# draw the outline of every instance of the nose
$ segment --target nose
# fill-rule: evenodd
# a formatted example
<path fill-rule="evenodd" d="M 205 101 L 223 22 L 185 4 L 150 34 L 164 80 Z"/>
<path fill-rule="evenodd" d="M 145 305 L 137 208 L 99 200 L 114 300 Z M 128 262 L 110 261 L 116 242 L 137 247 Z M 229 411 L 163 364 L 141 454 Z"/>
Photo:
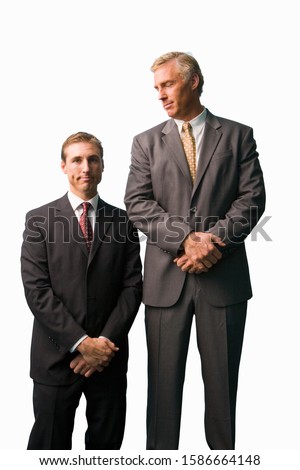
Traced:
<path fill-rule="evenodd" d="M 166 94 L 163 88 L 159 88 L 161 89 L 158 89 L 158 99 L 160 100 L 164 100 L 166 98 Z"/>
<path fill-rule="evenodd" d="M 87 160 L 83 160 L 82 167 L 83 172 L 85 173 L 89 172 L 89 161 Z"/>

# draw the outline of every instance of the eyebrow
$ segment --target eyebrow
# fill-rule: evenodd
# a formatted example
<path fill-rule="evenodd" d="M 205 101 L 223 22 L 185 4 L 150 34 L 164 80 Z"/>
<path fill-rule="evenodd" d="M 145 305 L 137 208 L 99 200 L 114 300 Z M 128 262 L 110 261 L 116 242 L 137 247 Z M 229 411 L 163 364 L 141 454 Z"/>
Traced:
<path fill-rule="evenodd" d="M 93 154 L 91 155 L 90 155 L 86 158 L 101 158 L 101 155 Z M 72 161 L 74 159 L 81 158 L 79 159 L 85 158 L 81 155 L 79 155 L 71 157 Z"/>

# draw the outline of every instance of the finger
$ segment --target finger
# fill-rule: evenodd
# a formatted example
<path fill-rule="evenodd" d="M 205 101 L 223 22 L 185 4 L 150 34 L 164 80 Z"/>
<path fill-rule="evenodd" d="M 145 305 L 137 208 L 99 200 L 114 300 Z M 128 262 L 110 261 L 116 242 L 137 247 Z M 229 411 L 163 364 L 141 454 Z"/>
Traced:
<path fill-rule="evenodd" d="M 207 261 L 208 263 L 215 264 L 222 258 L 222 255 L 220 251 L 216 249 L 216 251 L 214 251 L 207 253 L 203 256 L 201 257 L 201 261 L 202 263 Z M 191 259 L 195 262 L 197 262 L 199 260 L 198 256 L 192 256 Z M 207 267 L 212 267 L 208 265 Z"/>
<path fill-rule="evenodd" d="M 212 244 L 213 248 L 210 254 L 212 257 L 218 261 L 219 260 L 222 258 L 222 254 L 218 248 L 215 248 L 217 247 L 213 245 Z"/>
<path fill-rule="evenodd" d="M 84 377 L 88 378 L 94 373 L 96 369 L 89 369 L 84 375 Z"/>
<path fill-rule="evenodd" d="M 198 269 L 200 270 L 196 270 L 194 274 L 197 275 L 203 274 L 204 273 L 209 271 L 206 269 Z"/>
<path fill-rule="evenodd" d="M 205 273 L 209 271 L 207 268 L 203 267 L 204 268 L 200 268 L 196 270 L 194 274 L 198 274 L 196 275 L 200 274 Z"/>
<path fill-rule="evenodd" d="M 220 245 L 218 246 L 223 246 L 223 247 L 227 245 L 222 241 L 222 239 L 221 238 L 217 236 L 212 234 L 211 237 L 211 242 Z"/>
<path fill-rule="evenodd" d="M 85 363 L 84 365 L 80 364 L 77 364 L 74 369 L 73 368 L 74 373 L 79 374 L 77 373 L 82 374 L 82 371 L 85 367 Z"/>
<path fill-rule="evenodd" d="M 70 366 L 72 369 L 78 364 L 81 359 L 80 356 L 77 356 L 71 361 Z"/>
<path fill-rule="evenodd" d="M 106 362 L 110 362 L 115 355 L 114 353 L 108 355 L 104 355 L 101 357 L 101 361 Z"/>
<path fill-rule="evenodd" d="M 189 261 L 188 262 L 181 266 L 181 271 L 185 272 L 189 272 L 189 270 L 193 270 L 194 268 L 194 263 L 193 263 Z"/>
<path fill-rule="evenodd" d="M 179 259 L 176 264 L 178 264 L 176 265 L 180 268 L 185 265 L 186 261 L 187 260 Z"/>
<path fill-rule="evenodd" d="M 202 263 L 200 262 L 195 265 L 195 273 L 198 274 L 205 272 L 207 272 L 210 270 Z"/>
<path fill-rule="evenodd" d="M 108 339 L 106 339 L 106 342 L 105 340 L 107 347 L 108 345 L 109 350 L 116 351 L 120 350 L 119 349 L 113 342 Z"/>
<path fill-rule="evenodd" d="M 177 259 L 177 266 L 180 268 L 185 264 L 191 260 L 185 255 Z"/>
<path fill-rule="evenodd" d="M 86 363 L 83 359 L 79 357 L 80 358 L 75 358 L 70 364 L 70 366 L 76 374 L 77 373 L 82 369 L 82 367 L 86 365 Z"/>
<path fill-rule="evenodd" d="M 86 372 L 85 370 L 84 376 L 87 378 L 91 376 L 97 369 L 94 367 L 90 367 Z"/>
<path fill-rule="evenodd" d="M 101 360 L 100 362 L 99 360 L 99 365 L 102 367 L 108 367 L 110 363 L 110 361 L 106 360 Z"/>
<path fill-rule="evenodd" d="M 222 255 L 219 251 L 218 249 L 218 253 L 212 254 L 214 255 L 209 256 L 209 260 L 212 264 L 216 264 L 222 257 Z"/>
<path fill-rule="evenodd" d="M 200 262 L 199 261 L 192 263 L 188 263 L 182 268 L 180 269 L 184 272 L 188 272 L 190 274 L 195 274 L 193 273 L 199 274 L 203 272 L 208 272 L 209 268 L 205 266 L 203 262 Z"/>
<path fill-rule="evenodd" d="M 214 265 L 207 259 L 204 259 L 203 261 L 202 259 L 202 263 L 206 268 L 210 268 Z"/>

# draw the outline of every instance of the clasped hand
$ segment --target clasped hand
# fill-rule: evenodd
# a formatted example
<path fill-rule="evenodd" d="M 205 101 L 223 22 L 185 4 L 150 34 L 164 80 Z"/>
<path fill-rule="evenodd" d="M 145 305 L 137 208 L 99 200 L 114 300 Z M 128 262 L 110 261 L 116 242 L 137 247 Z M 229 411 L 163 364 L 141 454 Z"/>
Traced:
<path fill-rule="evenodd" d="M 86 337 L 77 348 L 79 354 L 71 361 L 70 366 L 75 373 L 83 375 L 86 377 L 90 377 L 95 371 L 102 372 L 104 368 L 108 366 L 115 354 L 119 349 L 113 342 L 106 338 L 94 338 Z"/>
<path fill-rule="evenodd" d="M 208 232 L 191 232 L 186 238 L 183 243 L 183 250 L 182 254 L 175 258 L 174 261 L 180 269 L 184 272 L 199 274 L 207 271 L 223 257 L 216 245 L 223 247 L 225 246 L 220 237 L 214 235 Z"/>

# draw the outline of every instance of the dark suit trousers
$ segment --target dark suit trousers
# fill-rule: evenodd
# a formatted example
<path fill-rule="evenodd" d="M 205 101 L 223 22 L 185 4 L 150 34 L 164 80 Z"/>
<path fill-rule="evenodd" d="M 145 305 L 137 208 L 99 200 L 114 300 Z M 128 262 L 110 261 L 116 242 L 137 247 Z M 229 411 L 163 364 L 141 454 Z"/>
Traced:
<path fill-rule="evenodd" d="M 109 374 L 109 368 L 101 373 L 96 372 L 88 379 L 79 376 L 79 380 L 70 385 L 64 386 L 49 386 L 34 382 L 33 401 L 35 418 L 35 422 L 30 435 L 28 446 L 28 450 L 68 450 L 72 448 L 72 435 L 74 424 L 75 412 L 83 393 L 86 398 L 86 407 L 87 429 L 85 435 L 85 446 L 86 450 L 101 449 L 120 449 L 124 434 L 126 407 L 126 374 L 120 372 L 120 377 Z"/>
<path fill-rule="evenodd" d="M 193 317 L 195 315 L 198 348 L 201 360 L 205 400 L 205 427 L 206 439 L 210 449 L 234 449 L 235 441 L 235 415 L 238 374 L 246 316 L 247 302 L 220 308 L 208 304 L 201 292 L 197 275 L 188 275 L 180 298 L 174 306 L 167 308 L 162 308 L 146 306 L 146 328 L 148 352 L 148 393 L 147 416 L 147 449 L 168 450 L 178 449 L 179 442 L 182 398 L 186 362 L 191 328 Z"/>

